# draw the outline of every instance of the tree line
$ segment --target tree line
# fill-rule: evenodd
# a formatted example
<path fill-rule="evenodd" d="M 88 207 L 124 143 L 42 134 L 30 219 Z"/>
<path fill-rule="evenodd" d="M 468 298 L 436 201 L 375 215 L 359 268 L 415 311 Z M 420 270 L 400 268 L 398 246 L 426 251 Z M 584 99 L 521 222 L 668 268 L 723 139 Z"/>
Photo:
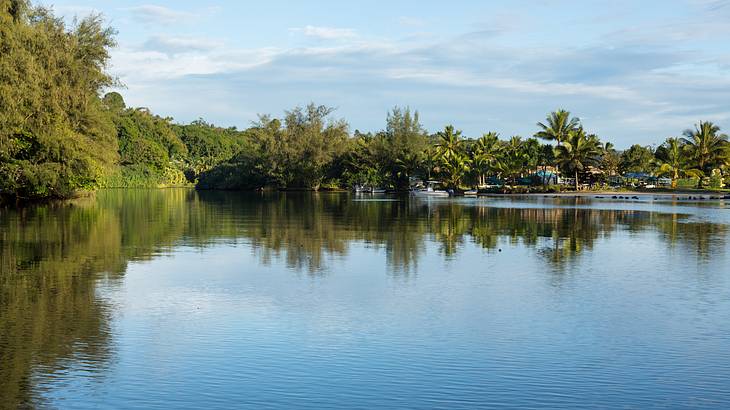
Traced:
<path fill-rule="evenodd" d="M 257 189 L 265 187 L 284 189 L 348 188 L 357 185 L 405 190 L 415 178 L 438 181 L 452 189 L 498 184 L 511 186 L 546 184 L 545 175 L 556 170 L 573 180 L 575 189 L 586 180 L 602 182 L 608 177 L 628 173 L 642 173 L 665 176 L 675 183 L 682 178 L 693 178 L 698 186 L 720 186 L 730 173 L 728 139 L 716 124 L 702 121 L 679 137 L 669 138 L 657 147 L 635 145 L 622 152 L 585 129 L 581 121 L 563 109 L 550 113 L 529 139 L 518 136 L 503 138 L 491 131 L 478 138 L 467 138 L 451 124 L 435 134 L 424 130 L 417 111 L 396 107 L 387 114 L 383 131 L 351 133 L 347 121 L 333 117 L 333 108 L 312 104 L 286 111 L 280 119 L 264 114 L 246 130 L 216 126 L 201 119 L 184 125 L 141 108 L 128 108 L 119 92 L 106 92 L 120 85 L 107 71 L 110 48 L 115 46 L 115 30 L 105 26 L 99 15 L 88 16 L 69 26 L 47 9 L 33 6 L 26 0 L 0 0 L 0 198 L 15 200 L 70 197 L 77 192 L 104 187 L 148 187 L 195 184 L 202 189 Z"/>
<path fill-rule="evenodd" d="M 629 174 L 664 176 L 672 181 L 673 188 L 681 178 L 692 178 L 697 187 L 720 187 L 724 178 L 730 177 L 730 143 L 717 125 L 702 121 L 679 137 L 668 138 L 657 147 L 636 145 L 620 152 L 609 142 L 603 143 L 597 135 L 587 132 L 580 120 L 564 109 L 549 113 L 545 121 L 537 124 L 537 133 L 527 139 L 516 135 L 502 140 L 497 132 L 489 132 L 476 139 L 465 138 L 452 124 L 430 135 L 420 123 L 419 114 L 407 108 L 394 108 L 387 114 L 385 130 L 376 132 L 348 134 L 346 121 L 326 119 L 333 109 L 311 104 L 305 108 L 296 108 L 285 113 L 283 121 L 264 116 L 243 134 L 250 141 L 246 148 L 228 160 L 198 175 L 198 187 L 206 189 L 253 189 L 267 187 L 290 189 L 349 188 L 358 185 L 406 191 L 414 179 L 439 181 L 444 186 L 455 190 L 488 185 L 546 185 L 552 170 L 572 178 L 574 190 L 583 182 L 606 183 L 613 177 Z"/>

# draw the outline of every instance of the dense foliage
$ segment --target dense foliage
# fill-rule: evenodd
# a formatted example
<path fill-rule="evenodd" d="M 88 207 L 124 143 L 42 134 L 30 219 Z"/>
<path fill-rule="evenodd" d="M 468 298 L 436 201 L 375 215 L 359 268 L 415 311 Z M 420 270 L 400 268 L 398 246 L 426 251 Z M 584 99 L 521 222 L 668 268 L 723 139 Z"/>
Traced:
<path fill-rule="evenodd" d="M 33 8 L 24 0 L 1 0 L 0 8 L 0 194 L 27 198 L 62 197 L 71 195 L 76 190 L 94 188 L 107 171 L 118 160 L 112 121 L 105 113 L 98 95 L 103 88 L 113 85 L 113 79 L 104 71 L 109 58 L 108 49 L 114 45 L 113 31 L 103 26 L 99 16 L 89 16 L 70 28 L 43 8 Z"/>
<path fill-rule="evenodd" d="M 128 108 L 120 94 L 113 92 L 102 95 L 117 83 L 106 71 L 110 47 L 114 46 L 114 31 L 104 26 L 99 16 L 92 15 L 69 26 L 44 8 L 34 8 L 26 0 L 0 0 L 0 200 L 15 200 L 70 197 L 77 192 L 102 187 L 153 187 L 197 184 L 202 189 L 305 189 L 366 187 L 406 190 L 417 180 L 438 180 L 443 186 L 456 191 L 470 187 L 534 185 L 544 187 L 558 182 L 558 175 L 577 190 L 584 184 L 607 184 L 620 175 L 636 178 L 649 175 L 668 177 L 675 188 L 681 179 L 691 179 L 691 186 L 719 188 L 730 175 L 730 143 L 715 123 L 703 122 L 656 147 L 635 145 L 622 152 L 585 130 L 583 122 L 563 109 L 548 114 L 531 138 L 515 136 L 502 140 L 494 131 L 475 139 L 466 138 L 452 124 L 432 135 L 422 127 L 418 111 L 396 107 L 386 114 L 384 130 L 365 133 L 356 130 L 351 136 L 347 122 L 332 117 L 333 109 L 312 104 L 285 112 L 282 119 L 263 114 L 248 130 L 218 127 L 201 119 L 188 124 L 177 124 L 144 108 Z"/>

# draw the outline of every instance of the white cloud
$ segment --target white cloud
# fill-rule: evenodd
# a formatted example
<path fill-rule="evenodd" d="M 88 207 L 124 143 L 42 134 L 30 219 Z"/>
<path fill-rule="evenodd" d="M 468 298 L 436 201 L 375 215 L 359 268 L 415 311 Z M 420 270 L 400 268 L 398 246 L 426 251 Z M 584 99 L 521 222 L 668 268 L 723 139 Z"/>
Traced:
<path fill-rule="evenodd" d="M 131 12 L 134 17 L 145 23 L 172 24 L 191 20 L 195 18 L 197 14 L 175 10 L 162 6 L 147 4 L 126 9 Z"/>
<path fill-rule="evenodd" d="M 403 69 L 394 69 L 386 72 L 389 77 L 396 79 L 408 79 L 459 87 L 486 87 L 503 89 L 526 94 L 540 94 L 557 96 L 566 95 L 582 95 L 608 99 L 623 100 L 635 102 L 648 103 L 635 92 L 625 87 L 617 85 L 595 85 L 580 83 L 542 82 L 506 77 L 496 77 L 489 75 L 483 77 L 460 70 L 443 70 L 435 69 L 425 70 Z"/>
<path fill-rule="evenodd" d="M 227 50 L 211 49 L 207 52 L 189 49 L 187 53 L 173 53 L 157 50 L 142 50 L 134 48 L 114 49 L 112 70 L 124 83 L 172 80 L 193 75 L 208 75 L 247 70 L 270 62 L 272 57 L 277 54 L 277 50 L 265 48 L 250 50 Z M 196 41 L 192 41 L 199 45 L 203 43 Z M 186 41 L 180 38 L 180 42 Z"/>
<path fill-rule="evenodd" d="M 726 96 L 730 90 L 730 58 L 724 49 L 664 45 L 667 40 L 650 41 L 642 37 L 670 36 L 671 26 L 661 21 L 641 33 L 610 31 L 582 44 L 545 42 L 539 39 L 520 43 L 521 31 L 498 26 L 496 39 L 492 29 L 473 32 L 474 25 L 445 36 L 391 39 L 369 37 L 349 28 L 306 26 L 288 30 L 298 36 L 322 41 L 296 42 L 297 46 L 236 48 L 232 41 L 180 36 L 154 36 L 141 44 L 114 50 L 113 71 L 141 101 L 152 100 L 151 108 L 187 121 L 203 114 L 221 123 L 246 126 L 253 112 L 279 113 L 286 108 L 311 101 L 342 107 L 338 113 L 352 121 L 352 128 L 377 129 L 382 114 L 393 105 L 410 105 L 421 110 L 426 126 L 435 131 L 449 121 L 474 136 L 490 128 L 505 134 L 532 135 L 535 122 L 557 107 L 566 107 L 582 118 L 590 118 L 586 125 L 625 147 L 636 141 L 655 142 L 680 131 L 700 119 L 728 121 Z M 685 44 L 692 46 L 697 38 L 688 37 Z M 196 94 L 193 102 L 179 96 Z"/>

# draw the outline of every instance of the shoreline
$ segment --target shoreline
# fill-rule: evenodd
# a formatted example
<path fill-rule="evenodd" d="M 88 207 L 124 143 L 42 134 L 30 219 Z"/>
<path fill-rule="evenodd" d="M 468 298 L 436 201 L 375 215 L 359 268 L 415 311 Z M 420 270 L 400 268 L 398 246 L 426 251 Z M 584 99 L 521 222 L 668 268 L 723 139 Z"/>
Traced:
<path fill-rule="evenodd" d="M 550 193 L 531 193 L 499 194 L 497 193 L 479 194 L 478 197 L 491 198 L 523 197 L 564 198 L 582 198 L 593 199 L 616 200 L 670 200 L 693 201 L 720 200 L 730 200 L 730 193 L 726 192 L 706 191 L 655 192 L 635 191 L 596 191 L 594 192 L 572 192 Z"/>

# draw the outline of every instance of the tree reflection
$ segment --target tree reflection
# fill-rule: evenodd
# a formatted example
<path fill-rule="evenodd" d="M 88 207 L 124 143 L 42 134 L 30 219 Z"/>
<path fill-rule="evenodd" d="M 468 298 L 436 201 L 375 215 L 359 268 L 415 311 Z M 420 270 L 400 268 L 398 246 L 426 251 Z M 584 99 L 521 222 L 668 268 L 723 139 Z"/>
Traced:
<path fill-rule="evenodd" d="M 356 245 L 382 250 L 391 271 L 400 275 L 416 270 L 420 256 L 433 244 L 445 258 L 454 258 L 470 242 L 490 252 L 502 246 L 523 246 L 534 251 L 556 273 L 564 272 L 577 259 L 617 232 L 640 233 L 654 230 L 671 247 L 678 247 L 702 260 L 723 249 L 727 225 L 692 221 L 681 215 L 622 210 L 589 209 L 582 200 L 559 203 L 560 207 L 492 207 L 489 200 L 466 203 L 449 201 L 425 202 L 402 197 L 389 201 L 360 201 L 347 194 L 304 194 L 199 192 L 174 190 L 103 190 L 94 198 L 59 204 L 49 204 L 17 210 L 0 210 L 0 395 L 9 407 L 38 404 L 34 391 L 34 370 L 42 368 L 46 374 L 62 369 L 67 361 L 85 358 L 100 375 L 112 356 L 110 329 L 111 308 L 97 292 L 98 279 L 103 278 L 106 284 L 121 280 L 129 261 L 148 260 L 182 245 L 204 248 L 221 243 L 245 243 L 241 250 L 251 249 L 263 265 L 279 260 L 291 268 L 317 275 L 327 271 L 328 257 L 347 255 Z"/>

